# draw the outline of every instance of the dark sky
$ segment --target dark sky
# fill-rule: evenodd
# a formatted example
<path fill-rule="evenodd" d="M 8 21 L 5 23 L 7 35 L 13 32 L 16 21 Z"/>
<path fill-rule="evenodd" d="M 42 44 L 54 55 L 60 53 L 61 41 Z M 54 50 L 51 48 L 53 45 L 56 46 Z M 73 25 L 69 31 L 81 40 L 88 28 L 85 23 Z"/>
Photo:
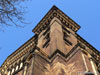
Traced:
<path fill-rule="evenodd" d="M 100 0 L 29 0 L 29 2 L 27 2 L 23 5 L 27 6 L 27 14 L 26 12 L 25 17 L 27 22 L 31 22 L 32 23 L 27 25 L 23 28 L 16 28 L 15 26 L 11 27 L 7 27 L 5 28 L 5 32 L 0 32 L 0 66 L 8 56 L 17 49 L 29 39 L 35 34 L 31 32 L 33 31 L 32 30 L 43 17 L 50 9 L 53 5 L 55 5 L 71 18 L 81 26 L 81 28 L 78 32 L 79 35 L 81 36 L 92 45 L 97 49 L 100 50 Z"/>

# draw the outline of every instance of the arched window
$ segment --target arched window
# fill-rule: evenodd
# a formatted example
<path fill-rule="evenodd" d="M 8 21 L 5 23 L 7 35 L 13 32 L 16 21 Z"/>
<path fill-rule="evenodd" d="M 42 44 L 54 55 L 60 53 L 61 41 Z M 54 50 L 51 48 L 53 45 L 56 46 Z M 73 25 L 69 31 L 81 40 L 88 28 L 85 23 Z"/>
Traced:
<path fill-rule="evenodd" d="M 10 71 L 8 71 L 8 75 L 10 75 Z"/>
<path fill-rule="evenodd" d="M 18 68 L 18 64 L 16 67 L 16 71 L 17 71 L 19 67 Z"/>
<path fill-rule="evenodd" d="M 23 66 L 23 63 L 21 61 L 20 66 L 20 70 Z"/>
<path fill-rule="evenodd" d="M 13 67 L 11 74 L 15 73 L 14 72 L 14 69 Z"/>

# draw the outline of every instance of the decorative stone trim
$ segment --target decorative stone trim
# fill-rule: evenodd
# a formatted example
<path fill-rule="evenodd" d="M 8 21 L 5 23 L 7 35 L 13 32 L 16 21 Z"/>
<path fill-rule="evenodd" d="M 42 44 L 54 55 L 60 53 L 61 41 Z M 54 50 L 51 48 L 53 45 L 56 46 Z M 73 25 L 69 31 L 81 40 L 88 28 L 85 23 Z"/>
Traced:
<path fill-rule="evenodd" d="M 99 63 L 100 63 L 100 52 L 97 50 L 84 40 L 77 34 L 78 42 L 80 43 L 80 47 L 85 51 L 89 53 L 95 60 L 96 61 Z"/>
<path fill-rule="evenodd" d="M 21 48 L 16 51 L 6 59 L 6 60 L 1 67 L 1 69 L 4 69 L 4 65 L 5 66 L 9 67 L 11 65 L 16 61 L 22 59 L 20 58 L 24 57 L 24 55 L 28 53 L 31 47 L 32 49 L 34 46 L 34 37 L 32 37 L 32 39 L 28 41 L 29 42 L 25 44 L 27 44 L 25 48 L 25 46 L 21 46 L 24 48 Z"/>
<path fill-rule="evenodd" d="M 68 25 L 66 26 L 76 32 L 76 31 L 81 27 L 77 24 L 70 18 L 66 15 L 60 10 L 56 7 L 54 6 L 47 14 L 40 22 L 34 29 L 33 32 L 38 33 L 42 32 L 40 31 L 43 30 L 45 26 L 44 25 L 50 24 L 51 20 L 55 17 L 59 19 L 62 23 L 63 24 Z"/>

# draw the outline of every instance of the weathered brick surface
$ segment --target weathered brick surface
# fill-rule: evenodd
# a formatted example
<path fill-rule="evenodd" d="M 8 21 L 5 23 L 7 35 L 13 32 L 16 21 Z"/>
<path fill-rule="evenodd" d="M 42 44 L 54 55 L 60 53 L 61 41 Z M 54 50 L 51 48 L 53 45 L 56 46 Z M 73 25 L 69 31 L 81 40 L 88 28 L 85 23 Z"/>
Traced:
<path fill-rule="evenodd" d="M 23 74 L 23 70 L 19 71 L 16 75 L 22 75 Z"/>
<path fill-rule="evenodd" d="M 33 70 L 32 69 L 28 69 L 30 71 L 31 70 L 33 71 L 34 74 L 35 75 L 41 75 L 39 74 L 44 75 L 80 75 L 80 73 L 82 73 L 81 75 L 85 75 L 83 73 L 85 73 L 86 69 L 84 64 L 82 56 L 82 52 L 80 50 L 75 53 L 68 59 L 64 57 L 56 55 L 52 62 L 49 62 L 44 58 L 39 55 L 36 55 L 35 57 L 34 66 L 33 64 L 34 68 Z M 91 69 L 91 67 L 87 67 L 89 68 L 90 71 Z M 28 74 L 26 75 L 30 75 L 32 74 Z M 29 63 L 31 64 L 31 62 Z M 29 66 L 31 67 L 33 66 Z M 87 63 L 88 65 L 88 62 Z"/>

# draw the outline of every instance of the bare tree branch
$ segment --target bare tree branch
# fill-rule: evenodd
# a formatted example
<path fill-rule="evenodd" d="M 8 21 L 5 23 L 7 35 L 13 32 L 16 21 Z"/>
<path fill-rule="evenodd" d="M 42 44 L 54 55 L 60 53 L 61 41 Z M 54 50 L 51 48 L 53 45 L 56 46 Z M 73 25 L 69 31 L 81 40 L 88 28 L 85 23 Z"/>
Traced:
<path fill-rule="evenodd" d="M 21 25 L 17 24 L 17 22 L 20 23 L 18 22 L 26 24 L 28 24 L 24 22 L 24 16 L 23 18 L 24 12 L 24 8 L 20 6 L 20 3 L 25 1 L 27 0 L 0 0 L 0 29 L 1 29 L 6 26 L 13 26 L 14 25 L 18 27 L 24 27 Z"/>

